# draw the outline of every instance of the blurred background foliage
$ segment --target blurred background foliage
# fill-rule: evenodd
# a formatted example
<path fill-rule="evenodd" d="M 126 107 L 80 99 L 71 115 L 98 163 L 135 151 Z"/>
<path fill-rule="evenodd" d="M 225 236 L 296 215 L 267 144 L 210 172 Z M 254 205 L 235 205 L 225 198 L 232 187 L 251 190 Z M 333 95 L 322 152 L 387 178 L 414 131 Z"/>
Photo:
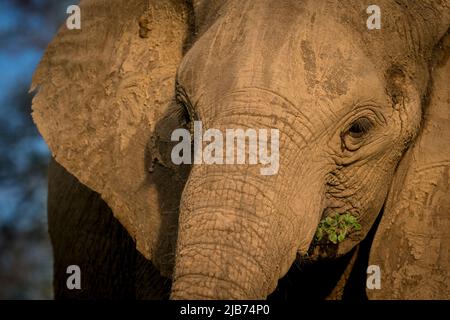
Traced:
<path fill-rule="evenodd" d="M 75 0 L 0 0 L 0 299 L 52 299 L 52 254 L 47 230 L 46 213 L 47 166 L 50 155 L 47 146 L 40 136 L 31 119 L 31 105 L 32 95 L 28 93 L 32 75 L 48 44 L 68 16 L 66 10 L 68 6 L 80 2 Z"/>

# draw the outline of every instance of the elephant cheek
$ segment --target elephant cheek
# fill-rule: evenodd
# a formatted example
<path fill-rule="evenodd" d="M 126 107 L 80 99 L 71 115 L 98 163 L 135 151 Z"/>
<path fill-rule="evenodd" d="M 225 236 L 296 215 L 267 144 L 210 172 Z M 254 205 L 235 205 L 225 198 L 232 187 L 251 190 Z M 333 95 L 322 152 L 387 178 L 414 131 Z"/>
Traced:
<path fill-rule="evenodd" d="M 235 179 L 236 175 L 223 170 L 236 170 L 209 166 L 194 169 L 184 191 L 180 208 L 180 217 L 176 259 L 171 298 L 176 299 L 264 299 L 275 289 L 279 278 L 287 271 L 295 258 L 297 250 L 292 221 L 276 212 L 270 190 L 266 190 L 261 176 L 239 175 L 246 179 Z"/>

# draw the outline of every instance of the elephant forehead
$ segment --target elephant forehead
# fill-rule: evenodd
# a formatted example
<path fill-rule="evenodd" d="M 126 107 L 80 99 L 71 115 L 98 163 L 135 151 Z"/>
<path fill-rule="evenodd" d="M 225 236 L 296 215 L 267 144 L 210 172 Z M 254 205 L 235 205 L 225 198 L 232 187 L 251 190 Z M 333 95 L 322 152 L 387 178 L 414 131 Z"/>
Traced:
<path fill-rule="evenodd" d="M 354 38 L 356 34 L 349 28 L 333 19 L 322 19 L 317 23 L 317 8 L 313 11 L 301 5 L 297 5 L 287 8 L 279 5 L 274 8 L 270 5 L 261 6 L 244 2 L 239 13 L 235 7 L 228 9 L 227 14 L 221 15 L 211 27 L 199 37 L 194 45 L 184 58 L 179 69 L 179 81 L 185 88 L 195 105 L 210 104 L 216 103 L 232 92 L 243 91 L 249 88 L 261 88 L 283 97 L 295 107 L 313 110 L 310 105 L 335 113 L 357 100 L 384 98 L 383 71 L 377 68 Z M 324 100 L 325 104 L 318 101 Z"/>

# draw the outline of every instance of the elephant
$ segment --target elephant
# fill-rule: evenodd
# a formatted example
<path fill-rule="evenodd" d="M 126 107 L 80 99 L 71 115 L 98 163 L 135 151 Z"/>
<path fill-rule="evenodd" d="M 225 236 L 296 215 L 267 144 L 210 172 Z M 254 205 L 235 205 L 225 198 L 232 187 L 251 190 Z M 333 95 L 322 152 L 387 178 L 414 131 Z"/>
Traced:
<path fill-rule="evenodd" d="M 219 299 L 279 299 L 305 297 L 331 299 L 450 299 L 450 143 L 449 91 L 450 73 L 450 2 L 446 0 L 377 0 L 381 15 L 381 28 L 368 29 L 368 2 L 361 0 L 328 1 L 308 0 L 202 0 L 106 1 L 85 0 L 81 1 L 81 30 L 70 30 L 63 26 L 47 49 L 33 77 L 33 118 L 53 157 L 49 172 L 48 213 L 49 231 L 54 251 L 54 285 L 56 298 Z M 177 129 L 191 130 L 194 121 L 201 121 L 205 129 L 279 129 L 279 170 L 274 175 L 260 175 L 262 164 L 174 163 L 170 155 L 176 144 L 171 134 Z M 66 288 L 67 265 L 80 265 L 82 283 L 80 291 Z M 380 287 L 369 289 L 367 271 L 369 266 L 380 269 Z M 337 236 L 330 228 L 344 222 L 353 225 Z"/>

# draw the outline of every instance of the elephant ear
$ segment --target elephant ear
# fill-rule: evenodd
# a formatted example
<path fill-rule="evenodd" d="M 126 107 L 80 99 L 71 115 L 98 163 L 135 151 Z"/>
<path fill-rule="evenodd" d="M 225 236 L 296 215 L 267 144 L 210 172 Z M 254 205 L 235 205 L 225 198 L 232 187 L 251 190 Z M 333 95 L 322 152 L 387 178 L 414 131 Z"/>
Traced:
<path fill-rule="evenodd" d="M 438 52 L 435 56 L 436 62 L 431 72 L 432 79 L 430 87 L 429 103 L 424 112 L 422 130 L 413 147 L 409 149 L 399 166 L 379 225 L 373 242 L 368 265 L 379 265 L 381 273 L 381 289 L 366 289 L 369 298 L 376 299 L 450 299 L 450 127 L 450 94 L 449 90 L 450 76 L 450 37 L 448 32 L 438 46 Z"/>
<path fill-rule="evenodd" d="M 173 101 L 176 71 L 182 57 L 185 41 L 189 37 L 190 23 L 190 8 L 185 0 L 126 0 L 104 1 L 85 0 L 81 2 L 81 30 L 69 30 L 63 26 L 47 50 L 34 75 L 31 90 L 37 90 L 33 103 L 33 118 L 56 160 L 82 183 L 100 194 L 117 218 L 136 241 L 137 248 L 147 259 L 152 259 L 165 275 L 170 275 L 172 249 L 176 235 L 176 223 L 178 212 L 178 196 L 184 186 L 179 172 L 161 159 L 160 151 L 155 143 L 165 139 L 171 125 L 176 123 L 165 116 Z"/>

